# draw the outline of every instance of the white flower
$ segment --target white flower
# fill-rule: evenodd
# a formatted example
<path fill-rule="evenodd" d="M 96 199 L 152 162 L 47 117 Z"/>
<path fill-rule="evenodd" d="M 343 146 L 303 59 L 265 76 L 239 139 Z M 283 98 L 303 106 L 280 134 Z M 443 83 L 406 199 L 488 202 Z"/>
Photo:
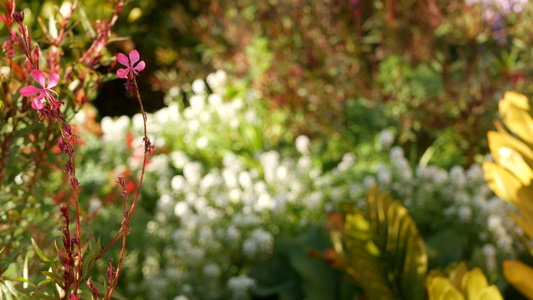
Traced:
<path fill-rule="evenodd" d="M 248 124 L 254 125 L 256 126 L 260 124 L 260 120 L 257 115 L 256 111 L 252 109 L 248 109 L 245 114 L 245 119 Z"/>
<path fill-rule="evenodd" d="M 23 178 L 23 174 L 21 173 L 19 173 L 19 174 L 15 176 L 14 181 L 17 185 L 22 185 L 24 182 Z"/>
<path fill-rule="evenodd" d="M 296 138 L 295 143 L 297 151 L 301 153 L 303 155 L 309 154 L 310 140 L 307 136 L 301 135 Z"/>
<path fill-rule="evenodd" d="M 212 90 L 217 91 L 219 91 L 225 85 L 227 81 L 227 76 L 224 70 L 219 70 L 215 73 L 209 74 L 206 78 L 206 80 Z"/>
<path fill-rule="evenodd" d="M 389 156 L 391 161 L 395 161 L 397 159 L 404 158 L 404 152 L 402 148 L 398 146 L 396 146 L 391 148 Z"/>
<path fill-rule="evenodd" d="M 194 207 L 197 212 L 204 212 L 208 204 L 207 199 L 204 197 L 198 197 L 194 202 Z"/>
<path fill-rule="evenodd" d="M 165 175 L 168 170 L 168 159 L 167 155 L 163 154 L 158 154 L 160 155 L 156 155 L 151 158 L 150 163 L 147 167 L 147 171 L 150 172 L 154 172 L 160 176 Z"/>
<path fill-rule="evenodd" d="M 242 199 L 241 196 L 242 195 L 240 190 L 236 188 L 234 188 L 230 190 L 229 194 L 229 198 L 233 203 L 237 203 L 241 202 Z"/>
<path fill-rule="evenodd" d="M 196 143 L 197 148 L 203 150 L 201 149 L 205 149 L 208 145 L 209 141 L 208 140 L 205 136 L 203 136 L 199 138 Z"/>
<path fill-rule="evenodd" d="M 237 187 L 238 183 L 237 174 L 231 170 L 230 169 L 226 169 L 222 171 L 222 176 L 224 180 L 225 184 L 228 188 L 232 188 Z"/>
<path fill-rule="evenodd" d="M 308 171 L 311 166 L 311 161 L 310 157 L 306 156 L 301 156 L 303 157 L 300 157 L 297 164 L 300 171 L 304 172 Z"/>
<path fill-rule="evenodd" d="M 245 275 L 241 275 L 239 276 L 230 278 L 227 283 L 228 288 L 233 292 L 233 299 L 246 299 L 247 292 L 252 288 L 256 286 L 256 281 L 253 279 Z"/>
<path fill-rule="evenodd" d="M 501 228 L 502 224 L 502 222 L 501 217 L 500 217 L 496 215 L 490 215 L 487 222 L 489 230 L 494 231 L 496 231 Z"/>
<path fill-rule="evenodd" d="M 271 198 L 269 194 L 264 193 L 259 196 L 256 203 L 253 206 L 254 210 L 258 212 L 260 212 L 266 209 L 271 209 L 274 207 L 275 203 L 273 199 Z"/>
<path fill-rule="evenodd" d="M 216 264 L 212 263 L 208 263 L 210 264 L 205 265 L 203 269 L 203 273 L 208 277 L 213 278 L 217 278 L 220 276 L 221 272 L 220 267 Z"/>
<path fill-rule="evenodd" d="M 279 153 L 273 150 L 270 151 L 265 153 L 261 154 L 259 159 L 261 164 L 263 168 L 265 180 L 269 183 L 273 183 L 275 179 L 276 171 L 278 167 L 279 163 Z"/>
<path fill-rule="evenodd" d="M 454 166 L 450 171 L 450 178 L 452 181 L 452 182 L 461 187 L 465 185 L 466 181 L 466 177 L 464 173 L 464 169 L 460 166 Z"/>
<path fill-rule="evenodd" d="M 487 244 L 483 246 L 482 251 L 486 260 L 487 268 L 490 270 L 495 270 L 496 266 L 496 251 L 495 247 L 491 244 Z"/>
<path fill-rule="evenodd" d="M 237 118 L 231 118 L 229 122 L 229 125 L 231 129 L 237 129 L 239 127 L 240 123 L 239 119 Z"/>
<path fill-rule="evenodd" d="M 472 211 L 471 211 L 470 207 L 466 206 L 461 206 L 459 209 L 458 214 L 459 218 L 465 222 L 470 221 L 471 215 L 472 215 Z"/>
<path fill-rule="evenodd" d="M 383 149 L 387 149 L 391 147 L 394 142 L 394 135 L 392 131 L 388 129 L 385 129 L 379 133 L 379 138 Z"/>
<path fill-rule="evenodd" d="M 354 154 L 352 153 L 345 153 L 342 158 L 341 162 L 338 164 L 337 169 L 342 172 L 346 171 L 354 165 L 356 161 L 356 158 Z"/>
<path fill-rule="evenodd" d="M 201 189 L 205 191 L 210 189 L 220 184 L 221 183 L 221 179 L 218 173 L 211 171 L 211 172 L 205 175 L 202 179 L 200 185 Z"/>
<path fill-rule="evenodd" d="M 259 181 L 254 184 L 254 191 L 256 194 L 260 194 L 267 193 L 267 186 L 263 181 Z"/>
<path fill-rule="evenodd" d="M 274 243 L 274 238 L 272 234 L 260 228 L 255 228 L 250 237 L 243 242 L 243 253 L 250 258 L 254 258 L 257 254 L 269 254 L 272 252 Z"/>
<path fill-rule="evenodd" d="M 187 126 L 189 130 L 191 133 L 195 133 L 199 130 L 200 126 L 200 122 L 198 120 L 194 119 L 187 122 Z"/>
<path fill-rule="evenodd" d="M 211 121 L 211 114 L 207 111 L 202 111 L 199 116 L 200 121 L 205 124 L 209 124 Z"/>
<path fill-rule="evenodd" d="M 81 110 L 77 113 L 76 113 L 74 117 L 75 121 L 76 124 L 81 125 L 85 124 L 87 120 L 87 112 L 85 110 Z"/>
<path fill-rule="evenodd" d="M 482 180 L 483 178 L 483 171 L 482 167 L 478 164 L 474 164 L 466 171 L 466 175 L 469 180 Z"/>
<path fill-rule="evenodd" d="M 173 177 L 171 181 L 171 185 L 172 189 L 176 191 L 180 191 L 183 189 L 186 184 L 185 178 L 181 175 L 177 175 Z"/>
<path fill-rule="evenodd" d="M 210 94 L 207 99 L 210 106 L 215 108 L 215 109 L 221 105 L 222 105 L 223 101 L 222 97 L 220 95 L 216 94 Z"/>
<path fill-rule="evenodd" d="M 91 200 L 89 202 L 89 212 L 91 213 L 95 211 L 101 207 L 102 205 L 102 201 L 100 199 L 96 198 L 91 198 Z"/>
<path fill-rule="evenodd" d="M 227 228 L 226 233 L 226 237 L 230 242 L 234 242 L 240 239 L 241 235 L 241 232 L 233 225 L 231 225 Z"/>
<path fill-rule="evenodd" d="M 371 187 L 376 185 L 376 182 L 374 177 L 370 176 L 366 176 L 363 181 L 363 186 L 367 189 L 371 188 Z"/>
<path fill-rule="evenodd" d="M 441 169 L 440 169 L 436 171 L 433 177 L 433 182 L 437 184 L 442 184 L 448 181 L 449 179 L 449 177 L 447 172 Z"/>
<path fill-rule="evenodd" d="M 189 210 L 188 205 L 186 202 L 181 201 L 177 203 L 174 208 L 174 212 L 175 216 L 180 217 L 181 217 L 186 214 Z"/>
<path fill-rule="evenodd" d="M 201 170 L 202 168 L 200 163 L 196 162 L 187 162 L 183 168 L 183 173 L 185 178 L 188 182 L 190 185 L 194 186 L 198 185 L 201 179 Z"/>
<path fill-rule="evenodd" d="M 200 262 L 204 259 L 205 255 L 205 251 L 204 248 L 200 247 L 193 247 L 190 252 L 190 254 L 189 258 L 194 262 Z"/>
<path fill-rule="evenodd" d="M 313 191 L 308 197 L 307 202 L 307 206 L 312 209 L 318 207 L 321 203 L 323 199 L 323 193 L 320 191 Z"/>
<path fill-rule="evenodd" d="M 171 196 L 167 194 L 163 194 L 157 202 L 157 207 L 159 211 L 164 212 L 169 212 L 169 208 L 170 210 L 172 206 L 172 198 Z"/>
<path fill-rule="evenodd" d="M 391 172 L 383 162 L 380 162 L 377 167 L 377 176 L 378 182 L 380 182 L 382 184 L 389 184 L 391 180 Z"/>
<path fill-rule="evenodd" d="M 238 178 L 239 183 L 244 189 L 248 189 L 252 188 L 253 185 L 251 177 L 249 172 L 245 171 L 243 171 L 239 173 Z"/>
<path fill-rule="evenodd" d="M 278 180 L 282 182 L 286 180 L 288 175 L 288 171 L 287 167 L 283 166 L 279 166 L 276 171 L 276 175 L 277 179 Z"/>
<path fill-rule="evenodd" d="M 142 115 L 140 114 L 135 114 L 132 118 L 132 128 L 134 132 L 138 132 L 139 133 L 143 132 L 144 128 L 144 119 Z"/>
<path fill-rule="evenodd" d="M 195 94 L 200 95 L 205 93 L 206 92 L 206 88 L 205 83 L 202 79 L 197 79 L 193 81 L 192 85 L 192 89 Z"/>

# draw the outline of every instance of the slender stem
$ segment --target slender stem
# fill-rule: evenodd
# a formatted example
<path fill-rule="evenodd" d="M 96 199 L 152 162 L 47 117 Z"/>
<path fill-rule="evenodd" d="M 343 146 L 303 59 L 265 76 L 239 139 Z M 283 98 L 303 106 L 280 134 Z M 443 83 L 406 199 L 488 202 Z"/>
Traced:
<path fill-rule="evenodd" d="M 148 138 L 147 133 L 147 117 L 143 107 L 136 79 L 134 77 L 132 81 L 133 81 L 137 98 L 140 106 L 144 124 L 144 140 L 145 148 L 142 167 L 140 179 L 137 188 L 136 194 L 130 210 L 125 217 L 123 221 L 121 229 L 114 238 L 112 242 L 116 240 L 122 230 L 123 237 L 123 242 L 119 261 L 112 284 L 105 299 L 110 299 L 115 287 L 118 282 L 119 274 L 122 262 L 123 262 L 126 243 L 126 236 L 129 225 L 129 221 L 133 212 L 139 197 L 140 191 L 144 176 L 145 172 L 145 167 L 147 163 L 148 159 L 148 154 L 151 149 L 151 144 Z M 111 244 L 107 247 L 108 249 Z"/>
<path fill-rule="evenodd" d="M 82 256 L 81 249 L 82 251 L 81 234 L 81 226 L 79 208 L 79 203 L 77 189 L 76 187 L 73 187 L 74 194 L 76 207 L 77 228 L 78 258 L 78 262 L 77 275 L 74 281 L 74 294 L 77 295 L 78 287 L 82 277 Z"/>

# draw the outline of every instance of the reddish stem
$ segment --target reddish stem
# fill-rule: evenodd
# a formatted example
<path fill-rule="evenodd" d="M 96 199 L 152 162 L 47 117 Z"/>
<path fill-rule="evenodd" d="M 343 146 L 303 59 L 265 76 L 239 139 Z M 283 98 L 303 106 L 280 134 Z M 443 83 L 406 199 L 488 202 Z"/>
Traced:
<path fill-rule="evenodd" d="M 130 209 L 128 213 L 125 217 L 123 221 L 121 229 L 114 238 L 112 242 L 114 243 L 122 231 L 123 235 L 123 242 L 119 262 L 114 276 L 112 285 L 109 290 L 106 296 L 106 300 L 110 299 L 114 289 L 118 281 L 119 274 L 124 255 L 126 243 L 126 232 L 129 225 L 129 221 L 133 212 L 139 197 L 141 186 L 142 184 L 149 153 L 151 149 L 151 144 L 149 141 L 147 134 L 147 117 L 143 107 L 141 98 L 139 92 L 137 82 L 135 78 L 133 78 L 133 82 L 135 87 L 136 96 L 139 102 L 140 107 L 143 118 L 144 128 L 144 138 L 145 148 L 143 162 L 140 179 L 137 188 L 136 194 L 134 200 Z M 106 250 L 110 248 L 111 244 L 106 248 Z"/>

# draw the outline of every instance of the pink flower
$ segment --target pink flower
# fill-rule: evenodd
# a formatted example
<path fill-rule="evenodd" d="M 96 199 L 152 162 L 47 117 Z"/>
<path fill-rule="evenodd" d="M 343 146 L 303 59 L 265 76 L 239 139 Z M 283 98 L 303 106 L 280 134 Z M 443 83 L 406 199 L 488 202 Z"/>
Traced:
<path fill-rule="evenodd" d="M 60 79 L 59 74 L 55 73 L 51 73 L 48 81 L 48 85 L 46 85 L 46 76 L 42 71 L 35 69 L 32 73 L 32 77 L 40 84 L 42 88 L 38 88 L 32 85 L 21 88 L 20 91 L 21 94 L 26 97 L 30 97 L 38 93 L 39 95 L 35 97 L 32 101 L 32 108 L 38 110 L 42 110 L 46 104 L 46 99 L 50 102 L 55 101 L 54 95 L 57 96 L 56 92 L 51 89 L 57 85 Z"/>
<path fill-rule="evenodd" d="M 140 71 L 144 70 L 145 66 L 145 62 L 141 61 L 134 67 L 135 63 L 139 62 L 140 57 L 137 50 L 132 50 L 129 54 L 129 59 L 122 53 L 117 54 L 117 60 L 123 65 L 128 68 L 117 69 L 117 76 L 124 79 L 131 80 L 136 76 L 137 76 Z"/>

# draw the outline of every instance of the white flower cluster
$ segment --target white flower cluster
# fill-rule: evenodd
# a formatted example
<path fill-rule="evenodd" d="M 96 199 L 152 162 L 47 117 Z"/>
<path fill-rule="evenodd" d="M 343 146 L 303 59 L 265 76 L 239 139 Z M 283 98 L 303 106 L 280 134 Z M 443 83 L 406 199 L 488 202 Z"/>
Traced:
<path fill-rule="evenodd" d="M 275 243 L 275 235 L 288 229 L 297 230 L 317 221 L 319 216 L 325 217 L 325 196 L 319 191 L 312 190 L 314 185 L 319 185 L 324 176 L 312 168 L 309 156 L 302 156 L 295 160 L 291 158 L 281 159 L 279 153 L 273 150 L 256 155 L 259 165 L 255 168 L 246 167 L 238 156 L 228 151 L 223 159 L 222 168 L 207 169 L 201 162 L 194 160 L 181 151 L 176 150 L 167 155 L 168 160 L 158 159 L 157 168 L 148 168 L 146 185 L 150 182 L 151 175 L 157 175 L 156 192 L 159 197 L 156 208 L 155 220 L 148 224 L 147 233 L 159 243 L 171 238 L 174 242 L 167 246 L 161 257 L 164 264 L 144 264 L 144 277 L 149 281 L 162 278 L 172 270 L 177 270 L 183 275 L 172 279 L 172 284 L 182 285 L 187 284 L 192 288 L 188 294 L 181 289 L 180 293 L 196 298 L 208 297 L 204 294 L 206 283 L 215 286 L 215 290 L 225 286 L 232 290 L 236 299 L 242 299 L 242 295 L 251 285 L 245 289 L 239 287 L 243 277 L 229 277 L 237 271 L 236 266 L 240 263 L 252 264 L 261 262 L 273 254 Z M 318 173 L 313 180 L 310 175 L 311 171 Z"/>
<path fill-rule="evenodd" d="M 167 107 L 148 115 L 148 132 L 157 149 L 165 148 L 150 158 L 144 184 L 144 197 L 151 197 L 156 200 L 154 217 L 146 227 L 147 251 L 142 270 L 149 298 L 165 299 L 245 299 L 258 283 L 246 273 L 252 267 L 268 259 L 275 250 L 277 237 L 306 230 L 310 224 L 322 224 L 331 210 L 338 209 L 344 202 L 362 204 L 368 188 L 376 184 L 384 191 L 389 191 L 407 207 L 418 225 L 436 230 L 456 226 L 469 236 L 471 246 L 487 254 L 487 269 L 493 269 L 502 258 L 490 251 L 491 247 L 511 254 L 514 246 L 508 226 L 509 219 L 501 208 L 502 202 L 494 197 L 484 182 L 481 168 L 477 164 L 465 171 L 460 167 L 453 167 L 449 172 L 435 166 L 420 166 L 413 172 L 400 147 L 392 147 L 395 138 L 390 130 L 379 134 L 381 149 L 390 151 L 389 160 L 377 164 L 371 175 L 361 173 L 358 162 L 367 163 L 363 158 L 359 159 L 352 153 L 346 153 L 338 164 L 328 173 L 314 164 L 321 159 L 312 155 L 310 138 L 304 136 L 296 137 L 293 148 L 284 151 L 266 150 L 270 138 L 265 132 L 274 132 L 275 124 L 265 121 L 268 114 L 253 100 L 254 92 L 226 99 L 227 86 L 225 73 L 217 72 L 193 83 L 190 88 L 194 93 L 189 99 L 190 106 L 185 108 L 172 101 Z M 106 144 L 125 143 L 117 140 L 115 136 L 124 136 L 130 123 L 129 119 L 121 118 L 115 121 L 108 119 L 102 122 L 103 140 Z M 134 149 L 142 149 L 143 119 L 137 114 L 131 121 Z M 139 168 L 142 161 L 142 152 L 130 159 L 128 165 Z M 213 93 L 209 94 L 206 82 Z"/>
<path fill-rule="evenodd" d="M 490 189 L 485 183 L 483 171 L 480 165 L 472 165 L 466 172 L 461 166 L 455 166 L 448 171 L 433 165 L 418 166 L 414 175 L 400 147 L 393 147 L 390 151 L 390 161 L 377 163 L 375 175 L 370 175 L 364 178 L 362 184 L 354 183 L 348 188 L 344 189 L 346 198 L 350 195 L 359 199 L 361 205 L 369 187 L 375 184 L 383 191 L 389 191 L 394 199 L 400 200 L 408 209 L 419 227 L 439 229 L 454 228 L 463 236 L 468 238 L 468 244 L 471 249 L 487 249 L 488 245 L 496 248 L 499 252 L 486 258 L 486 268 L 495 271 L 497 258 L 499 262 L 514 256 L 515 250 L 521 246 L 513 240 L 513 222 L 508 216 L 504 208 L 505 204 L 502 200 L 494 196 Z M 340 178 L 351 175 L 346 172 L 332 172 Z"/>

